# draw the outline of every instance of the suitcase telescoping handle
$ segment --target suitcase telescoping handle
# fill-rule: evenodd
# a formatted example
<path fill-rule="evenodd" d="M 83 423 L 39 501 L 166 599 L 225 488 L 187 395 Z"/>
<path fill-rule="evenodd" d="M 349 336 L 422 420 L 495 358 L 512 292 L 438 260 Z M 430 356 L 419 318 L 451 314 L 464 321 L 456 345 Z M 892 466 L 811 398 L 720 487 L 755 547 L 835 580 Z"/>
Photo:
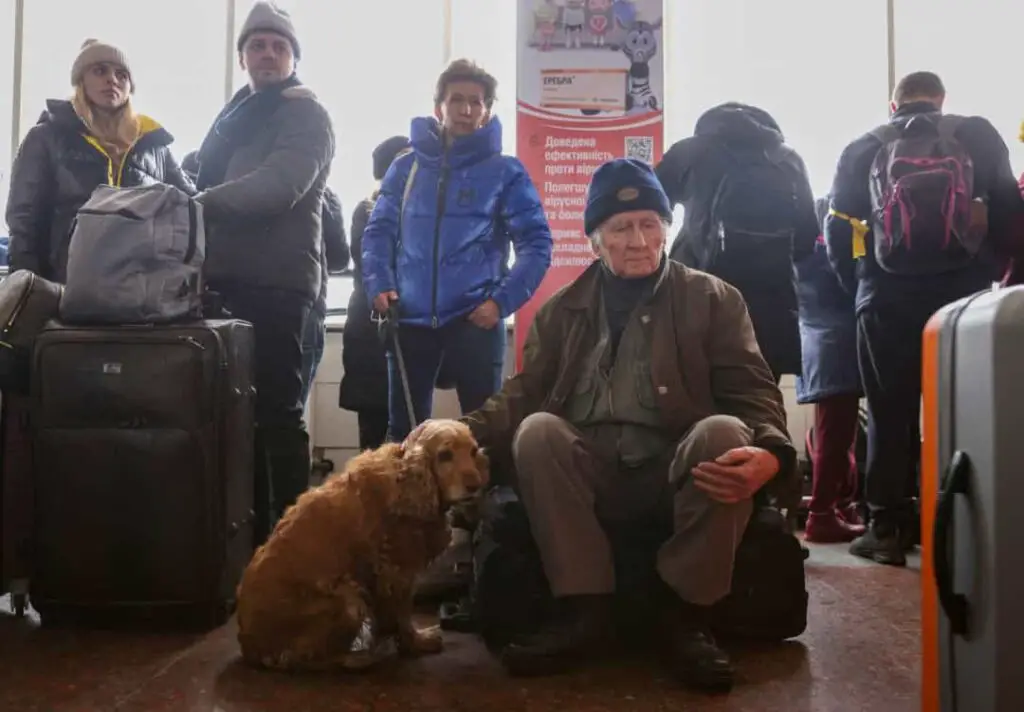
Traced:
<path fill-rule="evenodd" d="M 970 460 L 964 451 L 955 451 L 944 474 L 939 492 L 933 530 L 933 568 L 939 601 L 950 623 L 952 634 L 963 636 L 967 635 L 968 603 L 966 596 L 954 592 L 953 572 L 950 556 L 950 532 L 953 519 L 955 498 L 959 494 L 967 496 L 971 469 Z"/>

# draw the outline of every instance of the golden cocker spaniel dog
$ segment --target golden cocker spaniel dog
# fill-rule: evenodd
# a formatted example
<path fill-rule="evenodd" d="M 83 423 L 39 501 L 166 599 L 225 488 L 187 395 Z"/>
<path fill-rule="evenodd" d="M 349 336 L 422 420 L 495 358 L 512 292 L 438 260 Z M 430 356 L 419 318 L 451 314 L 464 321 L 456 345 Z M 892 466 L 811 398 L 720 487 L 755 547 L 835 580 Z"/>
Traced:
<path fill-rule="evenodd" d="M 488 483 L 488 461 L 465 425 L 453 420 L 428 420 L 407 450 L 396 443 L 354 457 L 342 473 L 331 476 L 324 484 L 303 494 L 281 519 L 266 544 L 259 548 L 243 575 L 237 594 L 238 639 L 246 663 L 282 670 L 326 670 L 363 668 L 377 660 L 373 653 L 351 651 L 365 621 L 370 621 L 377 639 L 394 638 L 400 653 L 416 655 L 442 651 L 440 632 L 416 630 L 412 622 L 414 580 L 448 545 L 451 537 L 444 512 L 452 505 L 469 499 Z"/>

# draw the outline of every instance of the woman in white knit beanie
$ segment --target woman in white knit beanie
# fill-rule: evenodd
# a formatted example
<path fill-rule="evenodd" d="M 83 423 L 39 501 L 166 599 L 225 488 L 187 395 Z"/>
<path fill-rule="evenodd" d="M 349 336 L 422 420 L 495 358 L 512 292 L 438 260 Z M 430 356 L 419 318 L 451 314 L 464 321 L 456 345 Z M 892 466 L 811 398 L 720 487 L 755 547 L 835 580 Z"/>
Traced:
<path fill-rule="evenodd" d="M 117 169 L 128 148 L 138 139 L 140 131 L 139 120 L 132 105 L 131 96 L 135 89 L 134 79 L 125 53 L 113 46 L 94 39 L 86 39 L 71 69 L 71 82 L 74 89 L 72 101 L 75 111 L 96 138 L 108 152 Z"/>
<path fill-rule="evenodd" d="M 70 76 L 73 92 L 69 99 L 49 99 L 36 125 L 28 131 L 19 149 L 12 171 L 6 218 L 11 237 L 9 257 L 11 270 L 25 269 L 57 282 L 64 281 L 70 232 L 77 211 L 99 185 L 136 186 L 162 182 L 194 194 L 192 182 L 184 175 L 169 148 L 174 138 L 154 120 L 135 111 L 131 99 L 136 84 L 126 54 L 114 46 L 90 39 L 85 41 L 72 66 Z"/>

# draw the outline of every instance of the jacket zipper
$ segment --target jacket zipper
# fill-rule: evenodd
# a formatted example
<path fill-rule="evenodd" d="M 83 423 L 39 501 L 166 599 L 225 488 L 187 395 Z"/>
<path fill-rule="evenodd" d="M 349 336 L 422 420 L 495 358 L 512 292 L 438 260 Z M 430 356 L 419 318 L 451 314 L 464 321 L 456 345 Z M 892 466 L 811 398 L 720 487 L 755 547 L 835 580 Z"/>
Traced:
<path fill-rule="evenodd" d="M 442 159 L 440 176 L 438 185 L 437 204 L 433 249 L 432 300 L 432 328 L 438 328 L 437 300 L 439 275 L 439 258 L 442 221 L 446 202 L 446 193 L 449 169 L 446 154 Z"/>
<path fill-rule="evenodd" d="M 115 187 L 121 187 L 122 183 L 125 166 L 130 156 L 144 134 L 142 134 L 131 143 L 124 153 L 119 167 L 116 179 Z"/>
<path fill-rule="evenodd" d="M 145 134 L 141 135 L 132 142 L 123 154 L 121 162 L 116 175 L 114 174 L 112 157 L 110 155 L 94 137 L 87 134 L 83 136 L 87 142 L 106 158 L 107 164 L 108 184 L 114 187 L 121 187 L 125 165 L 132 152 Z"/>

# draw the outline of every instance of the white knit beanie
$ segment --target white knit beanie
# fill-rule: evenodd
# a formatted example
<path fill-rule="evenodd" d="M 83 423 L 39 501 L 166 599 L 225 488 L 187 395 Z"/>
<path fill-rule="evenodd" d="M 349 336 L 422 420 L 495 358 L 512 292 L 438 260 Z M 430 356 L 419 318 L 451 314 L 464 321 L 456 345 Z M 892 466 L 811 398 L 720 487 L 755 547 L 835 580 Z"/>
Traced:
<path fill-rule="evenodd" d="M 123 67 L 127 72 L 131 81 L 131 92 L 135 91 L 135 82 L 125 53 L 114 46 L 100 42 L 95 39 L 86 39 L 83 44 L 80 51 L 72 66 L 71 75 L 71 86 L 78 86 L 88 68 L 96 64 L 109 63 Z"/>
<path fill-rule="evenodd" d="M 292 46 L 295 59 L 300 59 L 300 47 L 290 15 L 287 11 L 279 8 L 272 2 L 261 0 L 254 4 L 241 29 L 237 43 L 237 49 L 240 53 L 248 37 L 253 33 L 262 31 L 276 33 L 286 38 Z"/>

